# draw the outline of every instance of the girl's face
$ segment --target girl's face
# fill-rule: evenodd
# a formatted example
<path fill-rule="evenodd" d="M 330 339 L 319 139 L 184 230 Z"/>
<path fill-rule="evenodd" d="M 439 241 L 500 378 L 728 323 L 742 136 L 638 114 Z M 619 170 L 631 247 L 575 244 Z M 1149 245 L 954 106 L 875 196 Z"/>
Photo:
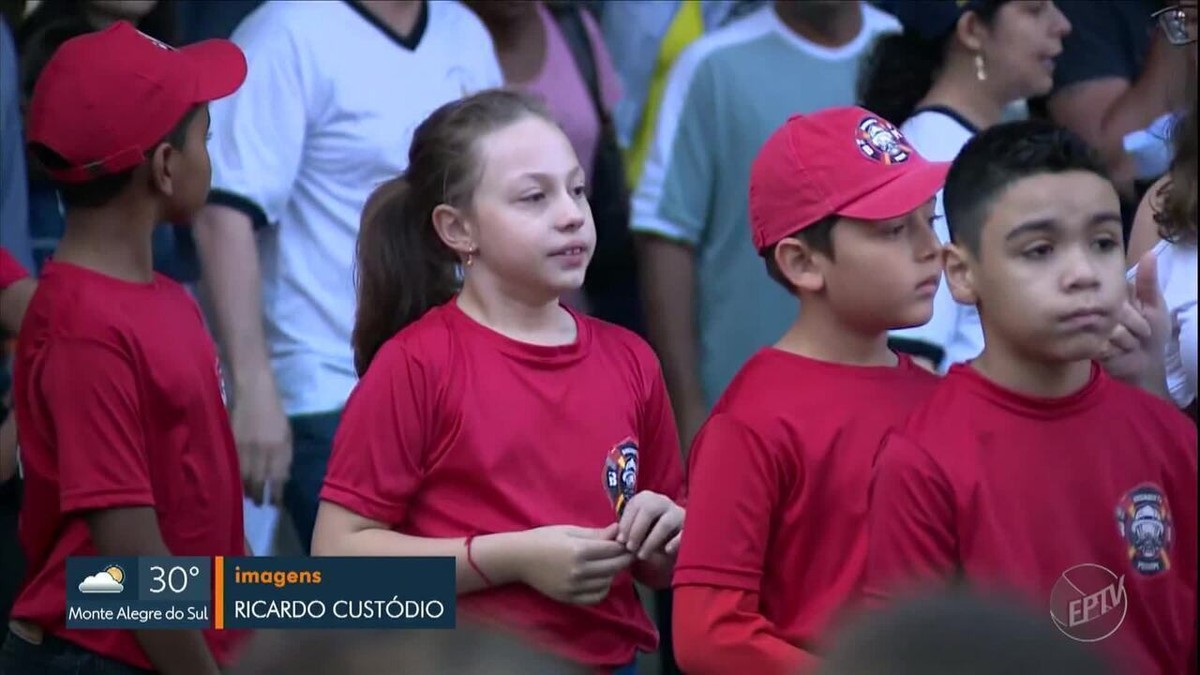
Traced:
<path fill-rule="evenodd" d="M 1014 0 L 1003 5 L 997 12 L 989 29 L 985 31 L 980 45 L 989 84 L 995 87 L 1007 102 L 1047 94 L 1053 86 L 1054 61 L 1062 51 L 1062 40 L 1070 32 L 1071 24 L 1051 0 Z"/>
<path fill-rule="evenodd" d="M 480 178 L 469 209 L 464 214 L 464 228 L 478 251 L 466 273 L 467 283 L 491 283 L 509 295 L 533 302 L 548 302 L 567 292 L 580 288 L 595 245 L 596 234 L 586 194 L 585 176 L 569 140 L 555 124 L 531 115 L 480 139 L 475 147 L 480 163 Z"/>

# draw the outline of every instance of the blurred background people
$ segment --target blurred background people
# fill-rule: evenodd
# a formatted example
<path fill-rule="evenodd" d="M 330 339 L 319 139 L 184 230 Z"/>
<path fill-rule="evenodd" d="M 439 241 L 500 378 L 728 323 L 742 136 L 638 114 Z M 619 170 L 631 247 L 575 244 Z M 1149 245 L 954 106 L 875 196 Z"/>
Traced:
<path fill-rule="evenodd" d="M 875 614 L 862 616 L 845 625 L 823 664 L 818 668 L 815 675 L 1030 675 L 1113 675 L 1113 670 L 1085 644 L 1067 638 L 1055 630 L 1042 614 L 998 598 L 974 596 L 964 591 L 940 593 L 906 600 Z"/>
<path fill-rule="evenodd" d="M 1149 188 L 1138 209 L 1129 243 L 1128 261 L 1135 269 L 1147 251 L 1152 251 L 1156 259 L 1158 283 L 1172 318 L 1172 331 L 1165 356 L 1168 390 L 1175 404 L 1197 418 L 1197 189 L 1197 102 L 1195 93 L 1197 53 L 1197 7 L 1194 1 L 1168 7 L 1157 15 L 1165 39 L 1187 57 L 1192 92 L 1188 111 L 1171 128 L 1173 155 L 1169 172 Z"/>
<path fill-rule="evenodd" d="M 413 128 L 435 108 L 470 92 L 502 84 L 491 38 L 476 16 L 456 1 L 393 0 L 380 2 L 266 2 L 243 20 L 231 38 L 246 52 L 250 74 L 238 94 L 211 106 L 213 193 L 194 225 L 206 297 L 231 382 L 231 417 L 247 493 L 256 503 L 284 499 L 303 550 L 308 549 L 329 451 L 345 400 L 357 380 L 350 343 L 355 304 L 353 259 L 363 203 L 374 187 L 404 171 Z"/>
<path fill-rule="evenodd" d="M 461 624 L 454 631 L 264 631 L 257 634 L 246 648 L 240 663 L 228 675 L 378 675 L 382 673 L 401 673 L 408 675 L 587 675 L 587 670 L 539 652 L 512 637 L 475 626 Z"/>
<path fill-rule="evenodd" d="M 1164 34 L 1156 29 L 1150 17 L 1152 13 L 1176 3 L 1162 0 L 1057 0 L 1057 5 L 1073 25 L 1073 31 L 1064 39 L 1063 52 L 1057 59 L 1054 87 L 1046 98 L 1033 101 L 1033 109 L 1078 134 L 1102 154 L 1122 197 L 1127 229 L 1140 196 L 1157 175 L 1138 175 L 1134 161 L 1123 145 L 1127 134 L 1150 127 L 1157 119 L 1179 110 L 1186 102 L 1186 53 L 1174 48 Z"/>
<path fill-rule="evenodd" d="M 607 2 L 602 5 L 601 26 L 615 68 L 623 86 L 623 93 L 613 113 L 618 139 L 625 151 L 626 174 L 631 186 L 636 187 L 650 148 L 668 74 L 684 49 L 698 38 L 766 4 L 766 0 L 658 0 L 654 2 Z"/>

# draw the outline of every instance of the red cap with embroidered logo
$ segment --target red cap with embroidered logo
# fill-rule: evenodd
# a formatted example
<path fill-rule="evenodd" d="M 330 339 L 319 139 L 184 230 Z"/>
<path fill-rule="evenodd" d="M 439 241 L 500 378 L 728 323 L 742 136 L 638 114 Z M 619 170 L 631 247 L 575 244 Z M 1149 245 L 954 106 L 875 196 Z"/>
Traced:
<path fill-rule="evenodd" d="M 76 37 L 64 43 L 47 63 L 35 85 L 29 108 L 29 142 L 43 145 L 69 162 L 69 168 L 47 171 L 56 180 L 69 183 L 83 182 L 132 169 L 145 161 L 147 153 L 165 138 L 192 107 L 227 96 L 240 88 L 248 69 L 242 50 L 228 40 L 208 40 L 176 50 L 140 32 L 128 22 L 119 21 L 104 30 Z"/>
<path fill-rule="evenodd" d="M 830 108 L 807 116 L 795 115 L 769 137 L 751 165 L 749 206 L 753 243 L 759 252 L 833 214 L 865 220 L 887 220 L 912 212 L 933 197 L 942 186 L 950 163 L 931 163 L 919 155 L 896 127 L 877 115 L 859 107 Z"/>

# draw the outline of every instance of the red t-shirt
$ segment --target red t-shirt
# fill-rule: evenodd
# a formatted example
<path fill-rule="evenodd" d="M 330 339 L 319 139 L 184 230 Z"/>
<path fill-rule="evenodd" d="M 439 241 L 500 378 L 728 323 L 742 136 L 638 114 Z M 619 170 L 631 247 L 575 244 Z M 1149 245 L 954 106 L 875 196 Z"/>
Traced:
<path fill-rule="evenodd" d="M 509 339 L 466 317 L 453 300 L 434 309 L 385 344 L 350 397 L 339 426 L 321 498 L 413 536 L 447 538 L 525 530 L 550 525 L 605 527 L 616 521 L 604 480 L 606 459 L 613 448 L 630 438 L 639 448 L 637 487 L 677 498 L 681 483 L 681 461 L 672 411 L 655 355 L 642 340 L 626 330 L 577 314 L 578 338 L 570 346 L 534 346 Z M 598 667 L 618 667 L 632 661 L 636 650 L 654 650 L 658 638 L 635 593 L 630 572 L 617 576 L 605 601 L 591 607 L 561 604 L 524 585 L 514 584 L 461 596 L 458 607 L 464 614 L 519 630 L 546 648 L 580 663 Z"/>
<path fill-rule="evenodd" d="M 29 568 L 11 615 L 37 625 L 49 633 L 106 657 L 147 669 L 151 665 L 130 630 L 66 630 L 65 625 L 65 586 L 65 566 L 67 557 L 97 555 L 83 515 L 90 511 L 118 507 L 153 506 L 164 542 L 174 556 L 242 556 L 244 549 L 242 494 L 237 455 L 221 391 L 216 350 L 195 303 L 181 286 L 161 275 L 149 284 L 130 283 L 66 263 L 47 263 L 22 325 L 15 361 L 14 388 L 24 482 L 24 499 L 19 522 L 21 542 Z M 227 663 L 238 633 L 209 631 L 205 635 L 218 662 Z"/>
<path fill-rule="evenodd" d="M 1165 402 L 1110 378 L 1096 365 L 1091 381 L 1079 392 L 1061 399 L 1032 398 L 998 387 L 969 366 L 957 364 L 902 431 L 891 436 L 881 450 L 873 486 L 866 594 L 877 601 L 915 584 L 963 575 L 968 582 L 987 591 L 1025 598 L 1037 613 L 1052 611 L 1052 591 L 1065 572 L 1081 564 L 1100 565 L 1124 581 L 1128 611 L 1117 632 L 1099 642 L 1130 675 L 1179 675 L 1194 669 L 1197 566 L 1197 434 L 1193 423 Z M 1103 586 L 1076 591 L 1089 595 Z"/>
<path fill-rule="evenodd" d="M 678 598 L 692 587 L 703 586 L 755 594 L 759 600 L 757 612 L 766 623 L 748 628 L 745 639 L 766 635 L 793 645 L 797 663 L 812 659 L 832 618 L 855 597 L 865 562 L 867 499 L 871 465 L 886 432 L 902 423 L 906 416 L 934 387 L 938 379 L 901 354 L 898 367 L 863 367 L 827 363 L 768 347 L 751 358 L 733 380 L 691 446 L 688 473 L 688 516 L 673 582 Z M 690 672 L 730 672 L 721 662 L 725 650 L 740 671 L 773 672 L 796 665 L 773 663 L 776 650 L 763 645 L 761 660 L 733 657 L 733 652 L 746 649 L 745 641 L 721 634 L 712 617 L 691 613 L 676 617 L 674 635 L 682 667 Z"/>
<path fill-rule="evenodd" d="M 14 283 L 28 276 L 28 274 L 21 264 L 5 249 L 0 248 L 0 290 L 4 290 Z"/>

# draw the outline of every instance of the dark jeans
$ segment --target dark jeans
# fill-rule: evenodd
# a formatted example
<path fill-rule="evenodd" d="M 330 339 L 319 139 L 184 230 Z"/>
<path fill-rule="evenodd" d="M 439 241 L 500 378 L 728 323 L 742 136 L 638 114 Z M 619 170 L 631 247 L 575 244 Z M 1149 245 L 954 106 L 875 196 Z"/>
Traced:
<path fill-rule="evenodd" d="M 335 433 L 340 420 L 341 410 L 325 413 L 318 413 L 294 416 L 289 418 L 293 439 L 293 459 L 290 478 L 284 490 L 284 505 L 292 519 L 301 545 L 305 554 L 309 554 L 321 487 L 323 483 Z"/>
<path fill-rule="evenodd" d="M 42 644 L 35 645 L 9 632 L 0 651 L 0 675 L 152 675 L 151 671 L 138 668 L 107 658 L 52 636 L 44 636 Z"/>
<path fill-rule="evenodd" d="M 0 553 L 0 635 L 4 632 L 10 611 L 25 572 L 25 562 L 24 555 L 18 540 L 18 518 L 21 495 L 21 481 L 15 477 L 0 485 Z"/>

